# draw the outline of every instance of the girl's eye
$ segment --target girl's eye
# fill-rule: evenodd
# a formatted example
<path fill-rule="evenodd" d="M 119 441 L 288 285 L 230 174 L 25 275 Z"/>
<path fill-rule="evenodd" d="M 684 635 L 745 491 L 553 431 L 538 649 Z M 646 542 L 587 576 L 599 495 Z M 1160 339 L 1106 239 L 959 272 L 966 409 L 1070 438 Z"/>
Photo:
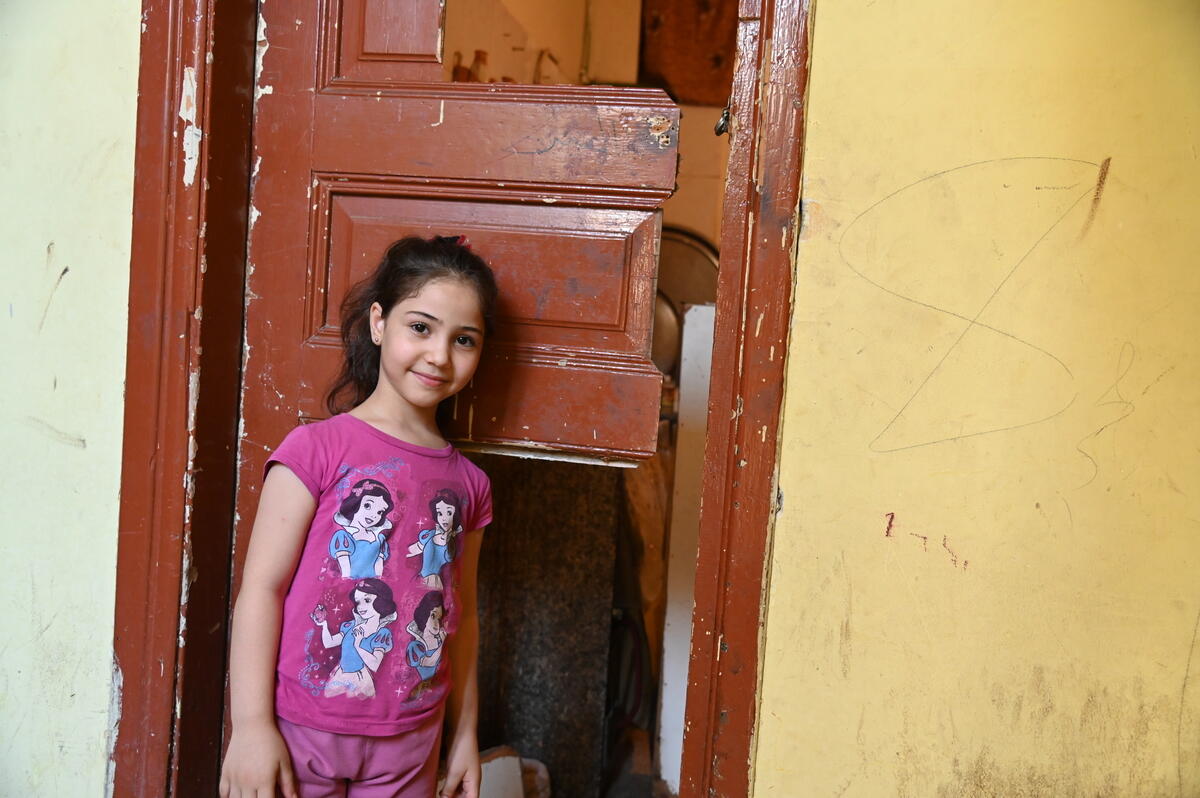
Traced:
<path fill-rule="evenodd" d="M 476 346 L 476 342 L 473 337 L 466 335 L 461 335 L 456 338 L 456 343 L 461 346 L 468 347 L 472 347 Z"/>
<path fill-rule="evenodd" d="M 415 332 L 419 334 L 424 334 L 428 332 L 429 328 L 427 324 L 423 322 L 415 322 L 410 324 L 410 328 Z"/>

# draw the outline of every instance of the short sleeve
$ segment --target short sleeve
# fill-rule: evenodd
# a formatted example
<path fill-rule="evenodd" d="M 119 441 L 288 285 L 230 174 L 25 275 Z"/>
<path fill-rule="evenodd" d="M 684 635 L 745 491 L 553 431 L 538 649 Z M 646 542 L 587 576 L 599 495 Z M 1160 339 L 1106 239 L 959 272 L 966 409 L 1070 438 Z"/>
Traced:
<path fill-rule="evenodd" d="M 479 485 L 475 489 L 475 497 L 472 503 L 472 510 L 474 510 L 474 517 L 467 528 L 467 532 L 473 529 L 482 529 L 492 522 L 492 482 L 484 472 L 479 472 Z"/>
<path fill-rule="evenodd" d="M 385 561 L 390 558 L 390 548 L 386 536 L 381 534 L 381 545 L 379 551 L 379 556 Z"/>
<path fill-rule="evenodd" d="M 339 629 L 340 633 L 345 634 L 350 632 L 354 625 L 354 621 L 350 620 L 342 623 Z"/>
<path fill-rule="evenodd" d="M 313 425 L 301 425 L 291 431 L 270 456 L 264 469 L 264 476 L 275 463 L 286 465 L 301 481 L 313 496 L 319 500 L 322 488 L 322 475 L 325 470 L 325 465 L 322 461 L 322 450 L 317 443 Z"/>
<path fill-rule="evenodd" d="M 393 637 L 389 628 L 385 627 L 379 630 L 374 636 L 374 640 L 370 647 L 372 651 L 381 650 L 386 653 L 391 651 L 393 647 Z"/>
<path fill-rule="evenodd" d="M 484 472 L 472 464 L 470 476 L 470 481 L 472 496 L 471 504 L 472 516 L 469 524 L 464 524 L 464 529 L 468 532 L 485 527 L 493 521 L 492 495 L 490 481 Z"/>

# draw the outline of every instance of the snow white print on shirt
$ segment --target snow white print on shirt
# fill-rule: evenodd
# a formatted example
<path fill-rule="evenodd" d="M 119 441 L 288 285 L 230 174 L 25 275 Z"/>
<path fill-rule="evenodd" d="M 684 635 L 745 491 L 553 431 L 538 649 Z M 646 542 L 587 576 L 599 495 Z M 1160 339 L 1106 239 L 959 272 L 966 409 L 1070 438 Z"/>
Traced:
<path fill-rule="evenodd" d="M 405 651 L 408 664 L 414 668 L 421 680 L 409 694 L 407 700 L 412 701 L 419 699 L 432 685 L 432 681 L 441 662 L 446 639 L 444 597 L 441 591 L 430 591 L 424 595 L 414 610 L 413 619 L 405 629 L 414 639 L 408 643 Z"/>
<path fill-rule="evenodd" d="M 378 671 L 384 657 L 393 647 L 393 636 L 388 626 L 397 618 L 397 609 L 391 588 L 380 579 L 367 578 L 357 582 L 349 594 L 354 606 L 353 617 L 341 624 L 336 635 L 330 632 L 326 609 L 323 604 L 318 604 L 310 615 L 313 622 L 321 629 L 323 647 L 328 648 L 340 647 L 340 661 L 327 680 L 324 690 L 326 698 L 342 695 L 354 698 L 367 699 L 375 696 L 374 674 Z"/>
<path fill-rule="evenodd" d="M 457 492 L 449 488 L 442 488 L 435 493 L 429 504 L 432 528 L 420 530 L 417 541 L 408 548 L 407 557 L 422 556 L 422 566 L 419 572 L 426 586 L 436 591 L 444 588 L 441 573 L 444 565 L 455 558 L 457 551 L 457 537 L 464 532 L 461 523 L 462 503 Z"/>
<path fill-rule="evenodd" d="M 342 579 L 362 579 L 382 576 L 384 564 L 390 555 L 386 532 L 394 526 L 388 515 L 394 507 L 394 501 L 387 487 L 374 478 L 361 479 L 350 489 L 334 515 L 334 520 L 338 527 L 331 537 L 329 545 L 329 554 L 337 564 Z"/>

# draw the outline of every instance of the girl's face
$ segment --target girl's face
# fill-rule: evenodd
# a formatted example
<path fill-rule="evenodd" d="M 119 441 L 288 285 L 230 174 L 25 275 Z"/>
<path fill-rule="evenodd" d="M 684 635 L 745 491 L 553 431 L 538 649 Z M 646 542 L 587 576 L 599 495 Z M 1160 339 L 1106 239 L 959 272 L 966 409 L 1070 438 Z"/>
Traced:
<path fill-rule="evenodd" d="M 435 506 L 437 526 L 444 531 L 451 531 L 453 526 L 455 510 L 453 506 L 445 502 L 437 502 Z"/>
<path fill-rule="evenodd" d="M 444 399 L 458 393 L 472 377 L 479 362 L 483 340 L 484 323 L 476 290 L 469 284 L 452 277 L 427 282 L 418 293 L 397 303 L 386 314 L 377 302 L 371 308 L 372 333 L 381 340 L 380 375 L 377 390 L 386 389 L 414 408 L 431 411 Z"/>
<path fill-rule="evenodd" d="M 363 499 L 352 520 L 352 525 L 360 529 L 366 529 L 378 526 L 389 509 L 387 504 L 383 497 L 367 495 Z"/>
<path fill-rule="evenodd" d="M 365 620 L 379 617 L 378 611 L 374 608 L 374 603 L 377 597 L 373 594 L 367 593 L 361 590 L 355 590 L 354 594 L 355 614 Z"/>

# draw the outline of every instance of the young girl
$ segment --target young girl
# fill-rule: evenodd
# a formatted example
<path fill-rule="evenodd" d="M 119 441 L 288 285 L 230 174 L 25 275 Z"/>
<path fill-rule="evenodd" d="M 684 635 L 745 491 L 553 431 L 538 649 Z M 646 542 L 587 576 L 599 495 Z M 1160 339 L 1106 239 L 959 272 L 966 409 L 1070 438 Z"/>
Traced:
<path fill-rule="evenodd" d="M 478 632 L 474 581 L 483 526 L 491 521 L 491 488 L 485 475 L 444 441 L 434 420 L 438 404 L 464 387 L 473 375 L 492 321 L 496 290 L 491 270 L 457 238 L 406 238 L 392 245 L 371 277 L 353 289 L 342 306 L 345 364 L 327 400 L 332 418 L 294 429 L 269 459 L 233 619 L 230 668 L 232 734 L 223 767 L 220 792 L 225 798 L 273 797 L 277 788 L 288 798 L 323 796 L 431 798 L 435 793 L 444 714 L 448 713 L 447 770 L 442 796 L 478 796 L 480 773 L 476 735 L 477 707 L 476 658 Z M 436 590 L 421 557 L 389 557 L 388 538 L 410 549 L 432 528 L 455 538 L 452 552 L 439 564 Z M 409 647 L 392 655 L 395 619 L 412 618 Z"/>

